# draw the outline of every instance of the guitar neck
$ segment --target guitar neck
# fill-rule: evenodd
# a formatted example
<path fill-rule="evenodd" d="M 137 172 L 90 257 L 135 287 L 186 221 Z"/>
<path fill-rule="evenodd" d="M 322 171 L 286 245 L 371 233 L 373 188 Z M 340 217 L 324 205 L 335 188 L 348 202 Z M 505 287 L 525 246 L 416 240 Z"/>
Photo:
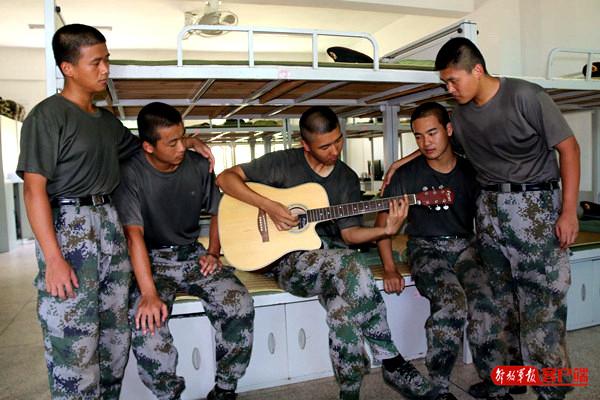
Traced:
<path fill-rule="evenodd" d="M 396 196 L 398 197 L 380 198 L 373 200 L 342 204 L 327 207 L 311 209 L 307 210 L 307 222 L 320 222 L 329 220 L 382 211 L 389 209 L 389 200 L 400 199 L 405 196 Z M 408 204 L 413 205 L 417 204 L 416 194 L 408 194 Z"/>

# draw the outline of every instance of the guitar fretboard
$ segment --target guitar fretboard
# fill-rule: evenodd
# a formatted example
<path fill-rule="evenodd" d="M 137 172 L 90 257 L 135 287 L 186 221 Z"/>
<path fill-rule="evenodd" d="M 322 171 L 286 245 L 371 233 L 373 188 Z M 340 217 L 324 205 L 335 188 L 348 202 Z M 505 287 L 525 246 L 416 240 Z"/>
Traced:
<path fill-rule="evenodd" d="M 402 198 L 404 196 L 396 196 L 398 197 L 384 198 L 380 198 L 373 200 L 344 204 L 327 207 L 311 209 L 307 210 L 307 222 L 318 222 L 375 212 L 382 211 L 389 209 L 389 204 L 390 200 Z M 413 193 L 408 195 L 408 204 L 411 205 L 417 204 L 416 196 Z"/>

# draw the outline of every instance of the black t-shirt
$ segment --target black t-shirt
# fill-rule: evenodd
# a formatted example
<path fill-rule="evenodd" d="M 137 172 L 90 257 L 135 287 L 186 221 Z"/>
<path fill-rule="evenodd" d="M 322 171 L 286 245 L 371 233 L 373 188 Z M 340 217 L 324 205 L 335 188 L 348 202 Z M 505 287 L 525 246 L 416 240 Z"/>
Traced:
<path fill-rule="evenodd" d="M 421 155 L 397 170 L 385 192 L 383 197 L 391 197 L 421 192 L 424 187 L 430 188 L 437 188 L 441 185 L 454 191 L 455 197 L 454 204 L 450 205 L 447 211 L 443 209 L 439 211 L 429 207 L 414 205 L 410 207 L 407 222 L 406 233 L 410 236 L 436 236 L 459 235 L 467 236 L 473 234 L 473 223 L 476 207 L 475 203 L 479 190 L 475 177 L 475 171 L 469 162 L 459 156 L 455 167 L 450 173 L 440 173 L 429 166 L 425 157 Z"/>
<path fill-rule="evenodd" d="M 140 148 L 139 141 L 115 116 L 105 109 L 100 108 L 94 113 L 87 113 L 75 104 L 60 95 L 54 95 L 39 103 L 30 113 L 24 122 L 21 133 L 21 149 L 17 170 L 21 178 L 25 172 L 40 174 L 47 178 L 47 193 L 51 199 L 59 196 L 68 197 L 78 197 L 112 193 L 119 183 L 119 160 L 128 157 Z"/>
<path fill-rule="evenodd" d="M 121 182 L 116 191 L 114 197 L 121 221 L 123 225 L 135 225 L 144 227 L 144 240 L 149 249 L 171 245 L 182 245 L 189 244 L 197 240 L 200 231 L 199 218 L 202 212 L 217 215 L 220 193 L 215 184 L 215 175 L 209 172 L 209 163 L 203 156 L 187 151 L 183 161 L 175 171 L 167 173 L 156 170 L 146 159 L 142 150 L 121 165 Z"/>
<path fill-rule="evenodd" d="M 314 182 L 324 186 L 331 205 L 341 204 L 360 201 L 361 197 L 359 180 L 355 172 L 339 159 L 330 174 L 326 177 L 321 177 L 310 167 L 305 157 L 303 148 L 280 151 L 269 153 L 248 163 L 240 165 L 249 181 L 265 184 L 277 188 L 288 188 L 305 183 Z M 316 228 L 320 237 L 336 240 L 340 238 L 339 230 L 361 225 L 361 216 L 354 216 L 335 220 L 319 223 Z"/>

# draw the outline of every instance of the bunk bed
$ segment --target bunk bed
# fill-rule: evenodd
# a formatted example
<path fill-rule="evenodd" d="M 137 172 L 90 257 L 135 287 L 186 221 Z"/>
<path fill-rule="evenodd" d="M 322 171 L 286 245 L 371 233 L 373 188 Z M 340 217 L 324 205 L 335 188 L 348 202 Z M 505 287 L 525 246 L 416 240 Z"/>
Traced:
<path fill-rule="evenodd" d="M 175 106 L 187 120 L 204 119 L 278 118 L 284 120 L 298 116 L 311 105 L 330 105 L 342 120 L 353 117 L 377 118 L 383 121 L 384 139 L 384 163 L 386 167 L 398 157 L 398 117 L 409 116 L 414 108 L 425 101 L 438 101 L 452 107 L 452 99 L 442 86 L 437 73 L 433 70 L 432 61 L 439 46 L 451 37 L 462 36 L 477 42 L 477 28 L 475 22 L 462 21 L 380 57 L 377 41 L 370 34 L 319 30 L 285 29 L 191 25 L 183 28 L 177 37 L 177 59 L 172 61 L 144 62 L 129 60 L 111 60 L 111 76 L 107 94 L 98 100 L 97 105 L 109 107 L 121 119 L 134 119 L 143 105 L 158 100 Z M 557 54 L 579 51 L 570 49 L 558 49 L 550 54 L 548 61 L 548 77 L 520 77 L 544 87 L 562 111 L 567 112 L 600 108 L 600 80 L 587 77 L 552 77 L 551 70 Z M 192 30 L 225 30 L 245 33 L 247 40 L 247 60 L 221 62 L 183 59 L 183 37 Z M 257 60 L 253 45 L 256 34 L 307 36 L 312 39 L 312 62 L 262 62 Z M 319 60 L 318 41 L 324 36 L 363 39 L 371 43 L 373 64 L 326 63 Z M 52 72 L 47 91 L 54 94 L 62 84 L 62 78 L 51 58 L 47 57 L 48 69 Z M 284 138 L 291 142 L 288 123 L 283 123 Z M 590 62 L 595 51 L 585 51 Z"/>

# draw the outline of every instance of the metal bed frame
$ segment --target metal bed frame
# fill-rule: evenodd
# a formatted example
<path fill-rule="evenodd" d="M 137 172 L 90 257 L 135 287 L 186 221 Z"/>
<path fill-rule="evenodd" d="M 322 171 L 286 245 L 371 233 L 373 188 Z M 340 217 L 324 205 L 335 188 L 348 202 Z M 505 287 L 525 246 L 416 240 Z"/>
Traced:
<path fill-rule="evenodd" d="M 283 29 L 192 25 L 184 27 L 178 35 L 176 64 L 159 66 L 143 65 L 111 65 L 111 77 L 106 98 L 97 105 L 106 106 L 122 119 L 133 119 L 142 106 L 152 101 L 162 101 L 177 107 L 187 120 L 200 119 L 281 118 L 284 122 L 281 130 L 287 148 L 291 143 L 292 135 L 289 119 L 297 117 L 308 107 L 314 105 L 329 105 L 336 111 L 345 129 L 347 117 L 377 117 L 383 121 L 384 164 L 386 168 L 398 157 L 399 116 L 408 116 L 416 106 L 426 101 L 437 101 L 451 105 L 451 97 L 442 86 L 437 72 L 412 69 L 386 69 L 385 64 L 431 51 L 452 36 L 464 36 L 477 43 L 477 25 L 470 21 L 461 21 L 385 55 L 380 60 L 378 43 L 370 34 L 321 30 Z M 589 67 L 587 77 L 581 79 L 554 77 L 551 72 L 558 53 L 588 53 L 588 65 L 593 54 L 600 54 L 596 50 L 554 49 L 547 59 L 547 77 L 517 77 L 535 83 L 546 89 L 563 112 L 592 111 L 593 165 L 593 196 L 598 202 L 600 190 L 600 84 L 600 80 L 591 79 Z M 247 37 L 248 60 L 246 65 L 187 65 L 183 57 L 183 37 L 186 32 L 199 29 L 245 32 Z M 278 34 L 311 36 L 312 40 L 312 62 L 307 66 L 289 65 L 261 65 L 256 60 L 253 43 L 255 34 Z M 320 36 L 350 37 L 367 40 L 372 46 L 373 63 L 363 68 L 325 66 L 319 63 L 318 44 Z M 47 94 L 54 94 L 62 84 L 62 76 L 54 64 L 50 42 L 58 20 L 54 0 L 45 0 Z"/>

